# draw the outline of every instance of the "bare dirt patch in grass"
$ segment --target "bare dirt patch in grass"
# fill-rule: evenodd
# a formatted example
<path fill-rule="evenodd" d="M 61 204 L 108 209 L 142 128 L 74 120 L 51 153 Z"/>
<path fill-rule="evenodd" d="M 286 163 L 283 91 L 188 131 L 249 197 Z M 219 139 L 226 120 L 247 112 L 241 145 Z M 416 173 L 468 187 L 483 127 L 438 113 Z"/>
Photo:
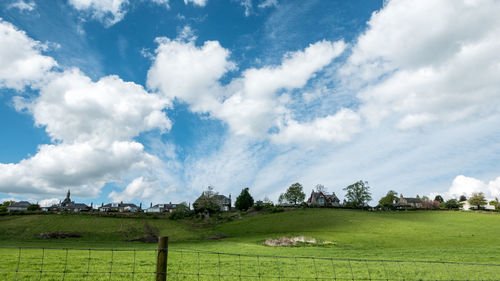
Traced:
<path fill-rule="evenodd" d="M 284 237 L 269 239 L 265 240 L 264 244 L 267 246 L 276 247 L 283 247 L 304 246 L 317 246 L 334 245 L 334 243 L 329 241 L 318 241 L 317 239 L 313 238 L 308 238 L 304 236 L 299 236 L 295 237 Z"/>

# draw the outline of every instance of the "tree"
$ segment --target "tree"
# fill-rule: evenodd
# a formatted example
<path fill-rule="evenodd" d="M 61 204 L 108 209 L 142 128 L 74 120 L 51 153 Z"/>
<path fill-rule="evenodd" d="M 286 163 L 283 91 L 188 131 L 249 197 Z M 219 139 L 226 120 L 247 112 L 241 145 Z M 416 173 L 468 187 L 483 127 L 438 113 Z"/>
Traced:
<path fill-rule="evenodd" d="M 249 188 L 247 187 L 242 190 L 240 194 L 237 198 L 235 203 L 235 207 L 239 210 L 247 210 L 254 205 L 254 200 L 250 194 L 249 192 Z"/>
<path fill-rule="evenodd" d="M 15 203 L 15 201 L 4 201 L 0 206 L 0 212 L 7 212 L 8 208 L 7 210 L 8 205 L 9 207 L 10 205 Z"/>
<path fill-rule="evenodd" d="M 317 184 L 315 187 L 316 191 L 318 192 L 325 193 L 326 191 L 326 190 L 325 186 L 321 184 Z"/>
<path fill-rule="evenodd" d="M 484 193 L 480 192 L 478 193 L 473 193 L 471 197 L 470 197 L 468 201 L 470 205 L 477 206 L 478 209 L 480 209 L 480 207 L 487 204 L 487 202 L 485 198 Z"/>
<path fill-rule="evenodd" d="M 457 209 L 461 207 L 461 203 L 457 200 L 455 199 L 450 199 L 445 202 L 445 207 L 448 209 Z"/>
<path fill-rule="evenodd" d="M 37 211 L 41 209 L 39 205 L 37 204 L 30 204 L 32 205 L 28 206 L 27 210 L 30 211 Z"/>
<path fill-rule="evenodd" d="M 305 194 L 304 194 L 302 185 L 299 183 L 293 183 L 287 190 L 284 194 L 281 194 L 279 200 L 280 204 L 287 202 L 287 203 L 297 205 L 303 202 L 305 198 Z"/>
<path fill-rule="evenodd" d="M 193 207 L 196 213 L 205 212 L 205 211 L 209 213 L 215 213 L 220 211 L 220 207 L 215 197 L 218 194 L 214 191 L 213 187 L 209 186 L 207 190 L 203 191 L 199 198 L 193 203 Z"/>
<path fill-rule="evenodd" d="M 371 199 L 371 194 L 369 191 L 369 187 L 368 182 L 364 182 L 360 180 L 361 181 L 359 181 L 344 188 L 343 190 L 347 192 L 346 197 L 349 205 L 350 205 L 357 208 L 361 208 L 367 205 L 367 204 L 372 198 Z"/>
<path fill-rule="evenodd" d="M 444 201 L 443 197 L 440 195 L 436 195 L 434 201 L 438 201 L 439 203 L 443 203 Z"/>
<path fill-rule="evenodd" d="M 465 195 L 461 195 L 459 198 L 459 202 L 463 202 L 467 201 L 467 199 Z"/>
<path fill-rule="evenodd" d="M 178 204 L 175 209 L 169 216 L 168 218 L 174 220 L 176 220 L 186 218 L 191 216 L 192 214 L 192 212 L 186 202 L 181 202 L 183 203 Z"/>
<path fill-rule="evenodd" d="M 390 192 L 387 192 L 386 196 L 382 197 L 379 201 L 379 204 L 380 206 L 392 209 L 394 208 L 394 199 L 395 201 L 398 197 L 397 198 L 398 193 L 392 190 L 388 191 Z"/>
<path fill-rule="evenodd" d="M 427 196 L 423 196 L 422 199 L 422 201 L 430 201 L 429 197 Z"/>

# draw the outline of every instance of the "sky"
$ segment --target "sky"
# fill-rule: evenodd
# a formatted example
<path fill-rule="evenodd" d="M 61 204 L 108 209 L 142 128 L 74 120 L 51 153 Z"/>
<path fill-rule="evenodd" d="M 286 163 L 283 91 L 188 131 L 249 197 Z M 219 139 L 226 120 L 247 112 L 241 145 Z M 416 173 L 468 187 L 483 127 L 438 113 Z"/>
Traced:
<path fill-rule="evenodd" d="M 500 196 L 500 35 L 500 2 L 493 0 L 364 0 L 355 1 L 333 0 L 59 0 L 49 1 L 7 0 L 0 4 L 0 200 L 28 200 L 45 206 L 62 200 L 69 188 L 74 201 L 95 204 L 123 201 L 137 203 L 193 202 L 207 186 L 213 186 L 217 192 L 235 197 L 247 186 L 256 200 L 267 197 L 274 201 L 294 182 L 302 183 L 306 194 L 320 183 L 343 199 L 343 188 L 359 180 L 368 181 L 374 204 L 390 189 L 409 197 L 440 194 L 446 199 L 482 191 L 489 199 Z"/>

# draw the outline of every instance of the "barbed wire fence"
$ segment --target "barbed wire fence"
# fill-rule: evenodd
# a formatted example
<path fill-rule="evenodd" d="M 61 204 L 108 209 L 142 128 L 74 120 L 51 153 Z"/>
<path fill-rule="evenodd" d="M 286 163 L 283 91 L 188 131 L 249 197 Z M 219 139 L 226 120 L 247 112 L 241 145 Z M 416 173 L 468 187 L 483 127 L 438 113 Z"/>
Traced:
<path fill-rule="evenodd" d="M 167 247 L 166 240 L 161 240 L 158 249 L 96 249 L 62 248 L 8 247 L 0 247 L 0 280 L 30 281 L 55 280 L 71 281 L 76 280 L 130 280 L 134 281 L 147 280 L 272 280 L 333 280 L 337 281 L 372 280 L 407 280 L 436 281 L 452 280 L 456 281 L 475 280 L 500 280 L 500 264 L 472 263 L 459 262 L 358 259 L 315 257 L 299 257 L 240 254 Z"/>

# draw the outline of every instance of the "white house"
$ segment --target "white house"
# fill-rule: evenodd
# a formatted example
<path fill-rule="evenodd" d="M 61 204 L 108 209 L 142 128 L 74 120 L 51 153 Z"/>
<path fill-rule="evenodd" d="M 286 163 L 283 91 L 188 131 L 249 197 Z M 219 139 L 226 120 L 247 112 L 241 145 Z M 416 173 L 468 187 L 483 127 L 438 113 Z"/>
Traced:
<path fill-rule="evenodd" d="M 172 204 L 171 202 L 168 204 L 157 204 L 153 206 L 151 203 L 151 207 L 146 209 L 145 212 L 148 213 L 163 213 L 165 212 L 170 213 L 174 211 L 177 208 L 178 204 Z"/>
<path fill-rule="evenodd" d="M 469 205 L 471 204 L 467 201 L 464 201 L 463 204 L 464 205 L 460 208 L 463 210 L 477 210 L 477 206 L 473 205 Z M 481 208 L 484 208 L 486 210 L 495 210 L 495 206 L 491 205 L 488 203 L 486 205 L 482 205 Z M 487 200 L 487 202 L 489 202 L 492 200 Z"/>

